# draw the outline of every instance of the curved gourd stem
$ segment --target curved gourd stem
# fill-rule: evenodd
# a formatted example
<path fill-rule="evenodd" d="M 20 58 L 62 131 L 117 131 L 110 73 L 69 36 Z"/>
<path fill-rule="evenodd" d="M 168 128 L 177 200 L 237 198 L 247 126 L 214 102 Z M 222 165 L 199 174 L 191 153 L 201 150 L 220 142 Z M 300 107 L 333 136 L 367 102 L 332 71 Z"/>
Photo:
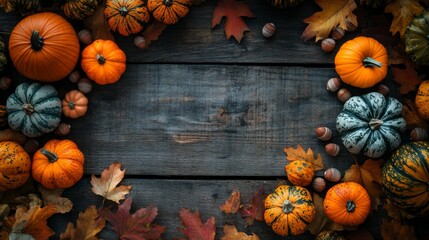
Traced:
<path fill-rule="evenodd" d="M 75 103 L 73 102 L 69 102 L 68 105 L 70 109 L 74 109 L 75 107 Z"/>
<path fill-rule="evenodd" d="M 367 58 L 364 58 L 362 62 L 363 62 L 364 67 L 376 67 L 381 68 L 382 66 L 382 64 L 378 61 L 370 57 L 365 57 Z"/>
<path fill-rule="evenodd" d="M 167 6 L 171 6 L 173 4 L 173 0 L 163 0 L 163 4 Z"/>
<path fill-rule="evenodd" d="M 36 51 L 38 51 L 42 49 L 44 43 L 43 42 L 43 37 L 38 34 L 40 33 L 36 30 L 33 30 L 31 36 L 30 43 L 31 41 L 31 48 Z"/>
<path fill-rule="evenodd" d="M 52 163 L 56 162 L 58 160 L 58 156 L 54 153 L 50 151 L 45 149 L 46 148 L 42 148 L 41 151 L 41 153 L 47 157 L 49 162 Z"/>
<path fill-rule="evenodd" d="M 97 54 L 96 57 L 97 60 L 100 65 L 103 65 L 106 61 L 105 57 L 100 54 Z"/>
<path fill-rule="evenodd" d="M 128 14 L 128 10 L 125 6 L 121 6 L 123 7 L 120 7 L 119 12 L 122 17 L 124 17 Z"/>
<path fill-rule="evenodd" d="M 354 202 L 350 200 L 348 202 L 347 200 L 346 206 L 347 212 L 354 212 L 356 208 L 356 206 Z"/>
<path fill-rule="evenodd" d="M 287 214 L 293 211 L 294 207 L 291 201 L 287 200 L 285 200 L 282 207 L 282 211 Z"/>
<path fill-rule="evenodd" d="M 22 107 L 24 111 L 27 115 L 31 115 L 34 111 L 34 109 L 33 105 L 29 103 L 26 103 L 22 105 Z"/>
<path fill-rule="evenodd" d="M 383 120 L 377 119 L 371 119 L 369 123 L 368 123 L 371 129 L 371 130 L 375 130 L 379 129 L 382 124 L 383 124 Z"/>

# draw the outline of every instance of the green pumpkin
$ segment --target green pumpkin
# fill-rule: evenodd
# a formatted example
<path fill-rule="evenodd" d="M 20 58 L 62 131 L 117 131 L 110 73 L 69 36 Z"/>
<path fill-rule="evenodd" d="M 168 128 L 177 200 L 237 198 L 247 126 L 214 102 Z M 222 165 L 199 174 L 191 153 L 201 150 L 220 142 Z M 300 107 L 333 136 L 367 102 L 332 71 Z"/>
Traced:
<path fill-rule="evenodd" d="M 8 122 L 10 127 L 16 131 L 20 131 L 25 135 L 29 137 L 36 137 L 55 130 L 59 124 L 61 119 L 62 109 L 61 101 L 58 97 L 57 92 L 53 86 L 49 85 L 45 85 L 38 83 L 22 83 L 16 88 L 14 93 L 9 96 L 6 103 L 6 109 L 8 116 Z"/>
<path fill-rule="evenodd" d="M 346 101 L 342 111 L 338 116 L 336 122 L 336 128 L 340 133 L 342 141 L 347 150 L 354 154 L 362 154 L 370 158 L 377 158 L 399 146 L 401 142 L 401 133 L 406 129 L 406 121 L 401 117 L 402 109 L 402 104 L 396 99 L 389 97 L 385 98 L 381 93 L 373 92 L 360 96 L 355 96 Z"/>
<path fill-rule="evenodd" d="M 399 147 L 391 156 L 390 160 L 385 163 L 382 170 L 382 188 L 387 197 L 396 205 L 410 214 L 422 216 L 429 214 L 429 142 L 419 141 L 421 142 L 410 142 Z"/>
<path fill-rule="evenodd" d="M 6 53 L 6 48 L 2 37 L 0 37 L 0 72 L 4 70 L 6 68 L 7 62 L 7 57 L 5 51 Z"/>
<path fill-rule="evenodd" d="M 404 35 L 405 41 L 405 49 L 406 53 L 410 56 L 415 63 L 422 65 L 429 65 L 429 10 L 425 10 L 420 15 L 413 19 L 407 28 Z"/>
<path fill-rule="evenodd" d="M 62 7 L 65 15 L 70 18 L 78 20 L 83 20 L 94 12 L 98 4 L 98 0 L 67 0 L 63 6 Z"/>
<path fill-rule="evenodd" d="M 283 9 L 289 7 L 293 7 L 297 5 L 302 2 L 304 1 L 302 0 L 270 0 L 271 6 L 278 9 Z"/>

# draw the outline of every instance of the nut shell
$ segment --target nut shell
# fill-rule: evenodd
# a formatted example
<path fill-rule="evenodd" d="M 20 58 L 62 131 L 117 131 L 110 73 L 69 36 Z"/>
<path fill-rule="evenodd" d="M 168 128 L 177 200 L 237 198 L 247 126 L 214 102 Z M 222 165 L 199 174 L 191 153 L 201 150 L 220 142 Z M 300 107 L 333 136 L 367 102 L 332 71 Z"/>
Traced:
<path fill-rule="evenodd" d="M 329 181 L 332 182 L 338 182 L 341 178 L 341 174 L 339 170 L 335 168 L 328 168 L 324 173 L 324 178 Z"/>
<path fill-rule="evenodd" d="M 11 85 L 12 81 L 13 80 L 9 77 L 4 76 L 0 78 L 0 89 L 5 90 L 9 89 Z"/>
<path fill-rule="evenodd" d="M 321 47 L 322 51 L 326 52 L 327 53 L 332 52 L 334 49 L 336 45 L 336 43 L 334 39 L 332 38 L 326 38 L 324 39 L 323 39 L 321 43 Z"/>
<path fill-rule="evenodd" d="M 419 127 L 415 127 L 410 133 L 410 137 L 411 141 L 421 141 L 428 140 L 428 132 L 424 129 Z"/>
<path fill-rule="evenodd" d="M 92 84 L 90 79 L 89 81 L 89 79 L 84 77 L 84 78 L 79 79 L 78 84 L 78 88 L 81 92 L 86 94 L 90 92 L 91 92 L 92 88 Z"/>
<path fill-rule="evenodd" d="M 59 136 L 64 136 L 68 134 L 69 134 L 71 127 L 70 125 L 63 122 L 61 123 L 60 123 L 58 127 L 55 129 L 54 133 Z"/>
<path fill-rule="evenodd" d="M 320 177 L 316 177 L 315 179 L 314 177 L 312 184 L 312 188 L 317 192 L 321 192 L 325 189 L 326 185 L 326 183 L 325 179 L 324 179 Z"/>
<path fill-rule="evenodd" d="M 327 141 L 331 139 L 332 135 L 332 132 L 329 128 L 325 127 L 317 127 L 315 133 L 316 131 L 316 134 L 317 138 L 323 141 Z"/>
<path fill-rule="evenodd" d="M 331 35 L 334 40 L 338 40 L 342 39 L 345 33 L 345 30 L 342 28 L 338 26 L 335 28 L 334 28 L 331 34 Z"/>
<path fill-rule="evenodd" d="M 340 89 L 337 93 L 337 96 L 338 100 L 344 103 L 345 102 L 351 98 L 352 96 L 351 92 L 347 89 L 345 88 Z"/>
<path fill-rule="evenodd" d="M 92 35 L 90 31 L 86 29 L 84 29 L 78 32 L 78 37 L 79 39 L 83 44 L 88 45 L 92 42 Z"/>
<path fill-rule="evenodd" d="M 341 86 L 341 80 L 339 78 L 335 77 L 332 78 L 327 81 L 326 87 L 327 91 L 334 92 L 336 92 Z"/>
<path fill-rule="evenodd" d="M 382 95 L 386 97 L 387 96 L 389 95 L 390 91 L 389 87 L 383 84 L 382 84 L 378 86 L 377 91 L 378 92 L 382 94 Z"/>
<path fill-rule="evenodd" d="M 34 139 L 29 139 L 25 142 L 24 147 L 24 149 L 27 153 L 32 154 L 34 153 L 39 149 L 40 145 L 38 141 Z"/>
<path fill-rule="evenodd" d="M 331 156 L 336 156 L 338 155 L 340 151 L 340 147 L 336 144 L 332 143 L 330 143 L 326 145 L 325 148 L 326 153 Z"/>
<path fill-rule="evenodd" d="M 141 48 L 145 48 L 146 46 L 146 42 L 144 37 L 142 36 L 136 36 L 133 41 L 136 47 Z"/>
<path fill-rule="evenodd" d="M 81 77 L 81 75 L 79 71 L 78 70 L 74 70 L 76 71 L 71 72 L 68 77 L 70 81 L 70 82 L 75 83 L 79 82 L 78 81 Z"/>
<path fill-rule="evenodd" d="M 269 38 L 273 36 L 275 34 L 276 30 L 276 25 L 275 27 L 274 23 L 267 23 L 263 26 L 262 31 L 262 35 L 267 38 Z"/>

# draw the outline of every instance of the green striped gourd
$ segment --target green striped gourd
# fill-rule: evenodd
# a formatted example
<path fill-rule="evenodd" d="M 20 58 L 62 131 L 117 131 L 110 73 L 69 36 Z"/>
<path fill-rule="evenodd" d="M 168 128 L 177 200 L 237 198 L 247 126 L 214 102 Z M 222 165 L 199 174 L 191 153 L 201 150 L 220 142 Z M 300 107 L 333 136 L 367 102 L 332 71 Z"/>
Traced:
<path fill-rule="evenodd" d="M 413 19 L 407 28 L 405 32 L 405 50 L 407 54 L 411 56 L 412 60 L 418 64 L 423 65 L 429 65 L 429 10 L 424 10 L 420 15 Z"/>

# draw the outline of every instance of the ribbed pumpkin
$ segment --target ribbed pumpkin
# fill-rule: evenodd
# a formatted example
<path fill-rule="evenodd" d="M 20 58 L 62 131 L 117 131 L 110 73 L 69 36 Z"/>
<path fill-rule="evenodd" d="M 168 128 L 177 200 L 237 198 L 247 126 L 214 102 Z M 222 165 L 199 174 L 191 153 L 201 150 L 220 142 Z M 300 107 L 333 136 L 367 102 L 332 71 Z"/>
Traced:
<path fill-rule="evenodd" d="M 79 181 L 83 177 L 84 155 L 73 141 L 67 139 L 63 140 L 51 139 L 45 145 L 34 154 L 32 166 L 32 176 L 34 180 L 42 184 L 46 188 L 50 189 L 63 188 L 69 188 Z"/>
<path fill-rule="evenodd" d="M 316 213 L 310 192 L 305 188 L 298 186 L 280 185 L 282 186 L 277 187 L 275 191 L 267 196 L 264 203 L 265 207 L 264 218 L 266 223 L 272 228 L 275 233 L 283 236 L 292 235 L 298 235 L 305 232 L 308 224 L 312 221 Z"/>
<path fill-rule="evenodd" d="M 62 101 L 62 110 L 64 115 L 71 118 L 77 118 L 83 116 L 86 112 L 88 108 L 88 100 L 86 96 L 81 92 L 77 90 L 72 90 L 67 93 Z"/>
<path fill-rule="evenodd" d="M 179 19 L 184 17 L 188 14 L 189 10 L 189 6 L 192 4 L 192 0 L 148 0 L 148 3 L 147 3 L 149 11 L 151 12 L 154 18 L 160 22 L 168 25 L 178 23 Z"/>
<path fill-rule="evenodd" d="M 391 156 L 390 160 L 385 163 L 382 170 L 382 188 L 387 197 L 396 205 L 412 215 L 429 215 L 429 142 L 418 141 L 420 142 L 411 142 L 403 145 L 396 150 Z"/>
<path fill-rule="evenodd" d="M 411 56 L 412 60 L 418 64 L 425 65 L 429 65 L 429 42 L 428 38 L 429 34 L 429 10 L 424 10 L 420 15 L 413 19 L 407 28 L 405 32 L 405 46 L 406 46 L 405 50 L 407 54 Z"/>
<path fill-rule="evenodd" d="M 353 182 L 344 182 L 335 185 L 328 190 L 325 197 L 323 205 L 326 216 L 334 222 L 341 225 L 348 226 L 356 226 L 361 224 L 364 222 L 370 211 L 371 206 L 371 202 L 368 194 L 366 190 L 360 184 Z"/>
<path fill-rule="evenodd" d="M 283 9 L 289 7 L 293 7 L 297 5 L 302 2 L 304 1 L 302 0 L 269 0 L 271 4 L 272 7 L 279 9 Z"/>
<path fill-rule="evenodd" d="M 31 162 L 30 158 L 27 152 L 18 144 L 14 142 L 10 141 L 4 141 L 0 143 L 0 192 L 6 191 L 8 190 L 17 188 L 25 184 L 29 177 L 30 176 Z"/>
<path fill-rule="evenodd" d="M 4 7 L 6 13 L 11 11 L 18 10 L 22 13 L 40 10 L 42 7 L 42 0 L 10 0 L 6 1 L 3 2 L 6 2 L 6 6 L 3 6 L 3 9 Z"/>
<path fill-rule="evenodd" d="M 302 186 L 307 186 L 312 182 L 315 172 L 314 166 L 312 164 L 302 160 L 296 160 L 289 163 L 285 166 L 285 170 L 287 174 L 287 177 L 290 182 L 295 185 Z"/>
<path fill-rule="evenodd" d="M 137 33 L 143 30 L 144 24 L 148 22 L 150 18 L 149 12 L 147 8 L 142 0 L 106 0 L 106 7 L 104 13 L 105 17 L 111 30 L 119 32 L 121 35 L 126 36 Z"/>
<path fill-rule="evenodd" d="M 100 39 L 93 42 L 89 45 L 82 51 L 82 55 L 81 64 L 82 68 L 90 79 L 101 85 L 110 84 L 117 82 L 120 78 L 126 68 L 126 56 L 124 52 L 120 49 L 116 43 L 110 40 L 102 40 Z"/>
<path fill-rule="evenodd" d="M 46 82 L 51 82 L 59 80 L 67 76 L 74 68 L 78 61 L 80 49 L 78 39 L 76 33 L 71 24 L 58 14 L 47 12 L 43 12 L 28 16 L 19 22 L 12 31 L 9 41 L 9 51 L 10 57 L 17 70 L 23 75 L 31 79 Z"/>
<path fill-rule="evenodd" d="M 375 39 L 361 36 L 362 37 L 357 37 L 344 43 L 340 48 L 335 57 L 335 68 L 342 81 L 355 87 L 362 88 L 368 88 L 373 86 L 384 79 L 386 77 L 388 68 L 388 57 L 386 48 Z"/>
<path fill-rule="evenodd" d="M 372 92 L 361 96 L 355 96 L 351 98 L 344 104 L 342 112 L 338 116 L 336 122 L 336 127 L 340 134 L 343 143 L 348 151 L 355 154 L 363 154 L 370 158 L 377 158 L 399 146 L 401 142 L 401 133 L 406 129 L 406 123 L 402 116 L 402 104 L 396 99 L 389 97 L 386 98 L 381 94 L 377 92 Z"/>
<path fill-rule="evenodd" d="M 29 137 L 37 137 L 49 132 L 54 131 L 59 124 L 60 123 L 62 110 L 61 105 L 61 100 L 57 97 L 57 92 L 53 86 L 49 85 L 45 85 L 38 83 L 22 83 L 16 88 L 14 93 L 9 96 L 6 103 L 6 108 L 8 115 L 8 122 L 10 127 L 16 131 L 20 131 L 25 135 Z"/>
<path fill-rule="evenodd" d="M 65 15 L 70 18 L 79 20 L 83 20 L 94 12 L 98 4 L 97 0 L 67 0 L 63 6 L 62 7 Z"/>
<path fill-rule="evenodd" d="M 6 67 L 7 63 L 6 48 L 3 38 L 0 35 L 0 72 L 4 70 Z"/>
<path fill-rule="evenodd" d="M 423 119 L 429 120 L 429 80 L 424 80 L 419 86 L 415 99 L 415 104 L 419 114 Z"/>

